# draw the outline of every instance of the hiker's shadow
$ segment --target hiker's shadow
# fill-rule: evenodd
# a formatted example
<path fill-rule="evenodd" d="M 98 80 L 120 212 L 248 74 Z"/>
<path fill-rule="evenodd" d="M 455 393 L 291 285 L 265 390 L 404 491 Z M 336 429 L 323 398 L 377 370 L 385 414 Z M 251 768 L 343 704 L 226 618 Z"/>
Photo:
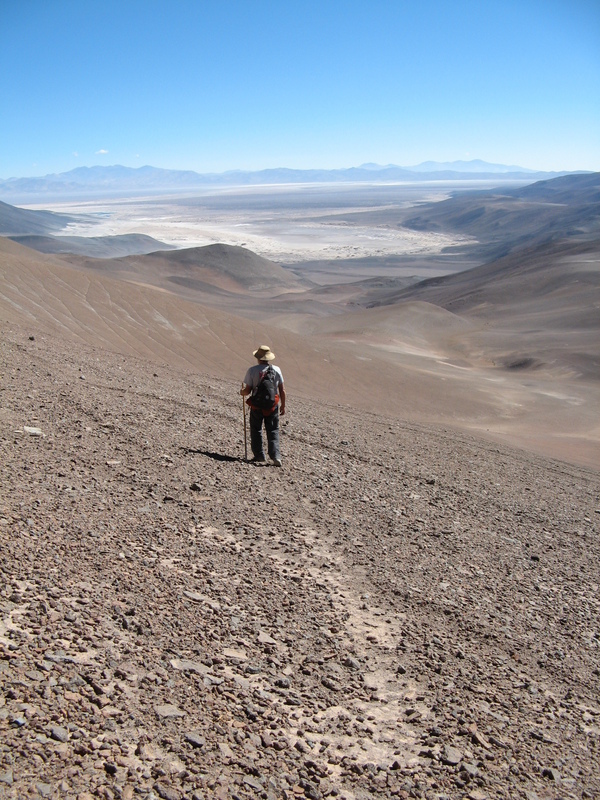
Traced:
<path fill-rule="evenodd" d="M 236 457 L 224 454 L 206 450 L 190 448 L 182 448 L 186 454 L 200 454 L 208 457 L 216 461 L 225 462 L 242 462 L 245 460 L 240 457 Z"/>

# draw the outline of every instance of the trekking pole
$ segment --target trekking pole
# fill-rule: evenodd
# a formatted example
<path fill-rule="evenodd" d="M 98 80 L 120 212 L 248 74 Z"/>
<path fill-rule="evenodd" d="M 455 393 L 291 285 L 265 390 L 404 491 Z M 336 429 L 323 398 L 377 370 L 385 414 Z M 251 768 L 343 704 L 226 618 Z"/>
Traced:
<path fill-rule="evenodd" d="M 246 407 L 245 396 L 242 396 L 243 409 L 244 427 L 244 443 L 245 461 L 248 461 L 247 444 L 247 434 L 246 411 Z M 245 386 L 242 382 L 242 389 Z"/>

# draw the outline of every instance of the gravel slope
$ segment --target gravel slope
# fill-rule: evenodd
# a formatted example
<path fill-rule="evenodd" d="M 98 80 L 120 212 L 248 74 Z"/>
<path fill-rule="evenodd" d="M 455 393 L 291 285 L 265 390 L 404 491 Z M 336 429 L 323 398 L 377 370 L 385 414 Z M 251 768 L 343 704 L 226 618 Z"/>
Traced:
<path fill-rule="evenodd" d="M 600 517 L 597 472 L 502 447 L 448 430 L 422 427 L 340 406 L 318 406 L 290 397 L 282 433 L 283 469 L 244 464 L 242 408 L 237 377 L 228 382 L 116 355 L 5 326 L 0 345 L 4 368 L 0 390 L 0 798 L 311 798 L 426 797 L 513 798 L 597 797 L 600 792 L 600 660 L 598 524 Z"/>

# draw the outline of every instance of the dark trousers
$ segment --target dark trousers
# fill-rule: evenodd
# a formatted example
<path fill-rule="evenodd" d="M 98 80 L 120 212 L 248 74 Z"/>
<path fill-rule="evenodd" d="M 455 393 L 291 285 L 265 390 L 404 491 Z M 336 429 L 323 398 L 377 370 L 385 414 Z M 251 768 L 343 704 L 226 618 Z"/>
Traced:
<path fill-rule="evenodd" d="M 250 422 L 251 444 L 252 452 L 255 458 L 264 458 L 262 431 L 263 423 L 266 432 L 268 447 L 268 453 L 271 458 L 280 458 L 279 435 L 279 408 L 277 407 L 273 413 L 268 416 L 264 416 L 261 410 L 250 409 Z"/>

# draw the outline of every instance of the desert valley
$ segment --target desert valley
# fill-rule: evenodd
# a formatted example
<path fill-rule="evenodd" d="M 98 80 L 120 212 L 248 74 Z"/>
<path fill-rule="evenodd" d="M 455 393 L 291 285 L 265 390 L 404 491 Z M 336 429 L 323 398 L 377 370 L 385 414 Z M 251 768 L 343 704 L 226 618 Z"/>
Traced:
<path fill-rule="evenodd" d="M 213 187 L 203 192 L 63 197 L 0 205 L 0 327 L 2 331 L 0 554 L 0 797 L 17 798 L 322 798 L 594 798 L 600 791 L 600 561 L 598 557 L 600 438 L 600 174 L 582 173 L 541 180 L 480 180 Z M 238 392 L 254 348 L 270 343 L 285 377 L 289 408 L 282 420 L 283 469 L 245 463 L 243 406 Z"/>

